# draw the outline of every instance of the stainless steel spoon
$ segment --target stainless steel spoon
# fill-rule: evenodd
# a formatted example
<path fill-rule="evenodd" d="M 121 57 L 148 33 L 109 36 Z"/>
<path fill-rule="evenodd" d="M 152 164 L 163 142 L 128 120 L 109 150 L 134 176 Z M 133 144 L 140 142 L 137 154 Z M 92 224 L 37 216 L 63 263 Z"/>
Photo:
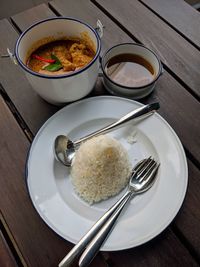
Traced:
<path fill-rule="evenodd" d="M 158 102 L 155 103 L 149 104 L 148 104 L 130 112 L 115 122 L 111 124 L 86 136 L 75 141 L 71 141 L 68 137 L 64 135 L 60 135 L 56 137 L 54 145 L 54 150 L 55 158 L 59 161 L 66 166 L 70 167 L 72 163 L 73 158 L 75 154 L 76 149 L 80 146 L 81 143 L 95 136 L 96 136 L 107 133 L 117 128 L 121 127 L 126 123 L 132 120 L 133 119 L 139 118 L 143 118 L 153 114 L 155 110 L 158 110 L 160 106 Z"/>

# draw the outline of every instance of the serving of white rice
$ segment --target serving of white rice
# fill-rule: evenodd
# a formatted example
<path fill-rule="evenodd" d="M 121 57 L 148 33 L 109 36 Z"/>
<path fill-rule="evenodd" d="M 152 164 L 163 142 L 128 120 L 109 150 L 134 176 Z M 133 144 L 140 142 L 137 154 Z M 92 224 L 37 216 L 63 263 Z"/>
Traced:
<path fill-rule="evenodd" d="M 128 154 L 127 152 L 119 141 L 106 135 L 100 135 L 102 136 L 95 137 L 89 140 L 82 144 L 76 153 L 75 157 L 73 161 L 71 172 L 72 182 L 74 186 L 76 193 L 84 200 L 91 204 L 108 198 L 115 195 L 121 191 L 127 184 L 131 170 L 131 165 L 129 161 Z"/>

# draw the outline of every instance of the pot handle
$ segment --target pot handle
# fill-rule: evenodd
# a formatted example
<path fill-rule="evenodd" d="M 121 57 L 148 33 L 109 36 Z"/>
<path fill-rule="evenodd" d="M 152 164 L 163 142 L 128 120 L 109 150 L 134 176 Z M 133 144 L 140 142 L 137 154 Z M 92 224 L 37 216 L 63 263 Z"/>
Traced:
<path fill-rule="evenodd" d="M 100 63 L 98 73 L 98 77 L 103 77 L 103 72 L 101 63 L 102 59 L 101 55 L 100 57 L 99 55 L 99 65 Z"/>
<path fill-rule="evenodd" d="M 96 25 L 97 23 L 97 27 L 95 29 L 101 39 L 103 36 L 103 29 L 105 26 L 104 27 L 102 23 L 98 18 Z"/>
<path fill-rule="evenodd" d="M 165 71 L 162 63 L 161 64 L 161 68 L 160 75 L 159 76 L 163 75 L 164 71 Z"/>
<path fill-rule="evenodd" d="M 16 58 L 14 53 L 11 52 L 9 48 L 7 48 L 7 54 L 5 54 L 0 56 L 2 58 L 6 58 L 10 57 L 10 58 L 14 64 L 18 65 Z"/>

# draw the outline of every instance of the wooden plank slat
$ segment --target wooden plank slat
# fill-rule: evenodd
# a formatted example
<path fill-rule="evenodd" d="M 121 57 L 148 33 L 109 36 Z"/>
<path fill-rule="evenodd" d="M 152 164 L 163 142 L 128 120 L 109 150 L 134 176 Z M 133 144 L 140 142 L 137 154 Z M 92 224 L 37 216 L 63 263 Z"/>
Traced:
<path fill-rule="evenodd" d="M 55 14 L 44 4 L 42 4 L 35 7 L 22 12 L 15 15 L 11 18 L 20 30 L 23 31 L 25 30 L 35 22 L 52 17 L 55 17 Z"/>
<path fill-rule="evenodd" d="M 184 1 L 188 3 L 188 4 L 193 6 L 194 5 L 198 3 L 200 1 L 196 0 L 186 0 Z"/>
<path fill-rule="evenodd" d="M 186 91 L 166 70 L 163 75 L 157 83 L 155 92 L 142 102 L 148 102 L 156 100 L 160 101 L 161 107 L 159 113 L 167 120 L 177 133 L 184 145 L 200 163 L 200 138 L 199 140 L 200 132 L 199 126 L 200 110 L 199 102 Z M 117 40 L 115 36 L 119 36 L 125 40 L 126 33 L 117 30 L 120 28 L 113 25 L 115 24 L 99 10 L 95 6 L 90 3 L 79 0 L 73 1 L 69 1 L 67 6 L 65 0 L 57 0 L 49 3 L 60 14 L 64 16 L 70 16 L 80 18 L 86 21 L 88 16 L 88 21 L 91 25 L 95 25 L 97 17 L 99 18 L 105 26 L 103 39 L 104 43 L 104 48 L 107 49 L 116 44 Z M 191 134 L 191 129 L 193 130 Z"/>
<path fill-rule="evenodd" d="M 114 18 L 136 38 L 142 43 L 156 52 L 167 67 L 174 73 L 200 98 L 200 81 L 199 77 L 200 59 L 200 51 L 187 41 L 173 29 L 141 3 L 136 0 L 127 0 L 125 5 L 123 1 L 112 0 L 114 1 L 99 0 L 95 1 L 107 12 Z"/>
<path fill-rule="evenodd" d="M 198 255 L 199 261 L 200 259 L 200 233 L 199 229 L 200 223 L 200 211 L 199 207 L 200 199 L 200 172 L 198 168 L 193 165 L 191 161 L 188 161 L 189 173 L 188 187 L 186 196 L 183 207 L 182 207 L 181 211 L 176 218 L 175 223 L 175 225 L 183 235 L 185 239 L 189 242 L 190 246 L 194 248 L 196 255 Z"/>
<path fill-rule="evenodd" d="M 19 1 L 8 0 L 4 1 L 1 1 L 0 18 L 0 19 L 7 18 L 15 14 L 27 9 L 31 8 L 35 5 L 39 5 L 39 4 L 44 2 L 48 2 L 48 0 L 21 0 Z"/>
<path fill-rule="evenodd" d="M 0 266 L 3 267 L 17 267 L 17 264 L 13 256 L 5 239 L 2 232 L 0 230 Z"/>
<path fill-rule="evenodd" d="M 158 113 L 163 116 L 166 120 L 173 128 L 177 134 L 186 149 L 200 162 L 200 150 L 199 152 L 200 142 L 199 138 L 200 130 L 199 126 L 200 110 L 200 103 L 187 92 L 188 91 L 183 90 L 182 86 L 178 83 L 166 72 L 165 72 L 160 80 L 157 82 L 156 87 L 154 94 L 149 96 L 146 101 L 147 102 L 153 101 L 154 99 L 159 101 L 161 107 Z"/>
<path fill-rule="evenodd" d="M 179 241 L 171 230 L 168 229 L 161 234 L 161 235 L 149 242 L 136 248 L 123 251 L 111 252 L 106 254 L 105 256 L 108 262 L 111 266 L 118 267 L 142 267 L 146 266 L 167 267 L 171 266 L 176 267 L 199 266 L 195 261 L 191 260 L 189 252 L 185 250 L 183 244 Z M 167 251 L 167 255 L 166 256 L 165 251 Z"/>
<path fill-rule="evenodd" d="M 49 229 L 36 212 L 28 196 L 26 185 L 24 177 L 24 172 L 26 157 L 29 147 L 29 143 L 24 134 L 3 101 L 1 97 L 0 98 L 0 168 L 1 172 L 0 179 L 0 209 L 15 241 L 26 263 L 29 267 L 58 266 L 59 262 L 73 246 L 70 243 L 57 236 L 53 231 Z M 93 266 L 105 267 L 106 265 L 101 257 L 97 257 L 92 265 Z"/>
<path fill-rule="evenodd" d="M 145 4 L 153 10 L 160 16 L 164 19 L 171 25 L 194 43 L 196 46 L 200 48 L 200 16 L 199 12 L 183 0 L 169 0 L 165 1 L 155 0 L 142 0 L 141 2 L 145 3 Z"/>
<path fill-rule="evenodd" d="M 36 133 L 41 126 L 58 108 L 47 103 L 40 98 L 33 90 L 26 78 L 24 73 L 19 66 L 14 65 L 9 58 L 0 58 L 1 69 L 0 74 L 0 82 L 6 90 L 6 92 L 25 121 L 32 132 Z M 7 47 L 14 51 L 14 46 L 17 39 L 18 35 L 14 29 L 11 25 L 7 20 L 0 20 L 0 33 L 4 37 L 0 39 L 0 54 L 6 54 Z"/>

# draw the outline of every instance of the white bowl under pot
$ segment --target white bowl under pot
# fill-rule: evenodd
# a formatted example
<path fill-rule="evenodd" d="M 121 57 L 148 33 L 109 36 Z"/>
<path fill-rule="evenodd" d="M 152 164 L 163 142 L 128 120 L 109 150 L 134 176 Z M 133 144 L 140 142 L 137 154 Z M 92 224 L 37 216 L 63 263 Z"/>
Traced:
<path fill-rule="evenodd" d="M 163 69 L 162 64 L 160 60 L 156 54 L 153 51 L 146 47 L 140 44 L 130 43 L 123 43 L 118 45 L 114 46 L 106 51 L 102 57 L 101 62 L 101 66 L 103 73 L 103 82 L 106 89 L 111 93 L 115 95 L 122 96 L 129 98 L 136 99 L 140 99 L 147 96 L 148 95 L 154 90 L 156 82 L 160 76 L 163 72 Z M 107 64 L 110 59 L 121 54 L 132 54 L 137 55 L 143 58 L 151 64 L 154 70 L 154 79 L 149 83 L 143 86 L 135 87 L 126 86 L 115 82 L 108 76 L 105 69 Z"/>
<path fill-rule="evenodd" d="M 93 88 L 97 78 L 99 69 L 99 56 L 101 48 L 101 43 L 99 35 L 96 30 L 86 23 L 78 19 L 67 17 L 57 17 L 40 21 L 30 27 L 21 34 L 16 43 L 15 48 L 15 57 L 17 62 L 25 72 L 26 76 L 33 88 L 37 93 L 39 95 L 48 102 L 53 104 L 60 105 L 80 99 L 90 93 Z M 52 37 L 55 39 L 60 39 L 63 37 L 77 37 L 81 38 L 81 33 L 87 33 L 94 45 L 96 50 L 95 56 L 91 62 L 84 67 L 80 69 L 67 74 L 59 75 L 48 75 L 35 72 L 26 66 L 27 53 L 33 45 L 42 39 Z"/>

